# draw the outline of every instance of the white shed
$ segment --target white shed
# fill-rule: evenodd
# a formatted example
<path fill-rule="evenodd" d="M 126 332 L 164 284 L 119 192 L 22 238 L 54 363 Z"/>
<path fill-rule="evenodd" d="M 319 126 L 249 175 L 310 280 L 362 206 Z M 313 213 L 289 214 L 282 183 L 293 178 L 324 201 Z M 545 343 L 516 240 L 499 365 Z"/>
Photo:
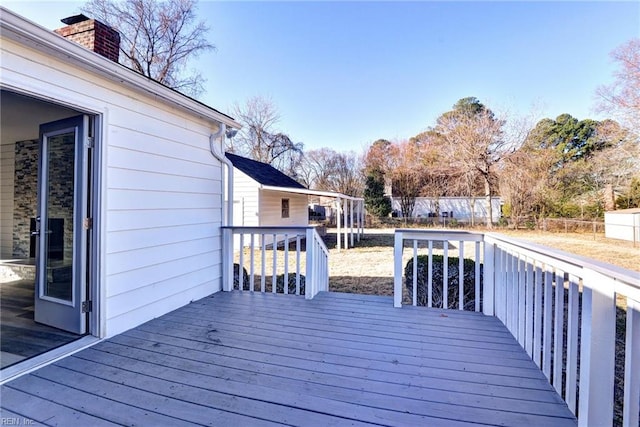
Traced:
<path fill-rule="evenodd" d="M 337 247 L 353 247 L 355 240 L 359 240 L 363 233 L 364 215 L 364 199 L 333 192 L 308 189 L 287 175 L 267 164 L 230 153 L 225 154 L 233 165 L 233 226 L 259 226 L 263 227 L 294 226 L 307 226 L 309 222 L 309 196 L 318 196 L 332 199 L 340 213 L 337 225 L 337 235 L 343 235 L 343 239 L 338 239 Z M 238 247 L 238 240 L 234 245 Z"/>
<path fill-rule="evenodd" d="M 93 32 L 107 35 L 111 40 L 96 40 L 95 47 L 116 43 L 116 58 L 107 59 L 104 52 L 95 52 L 2 8 L 1 12 L 0 115 L 1 130 L 0 151 L 0 280 L 3 299 L 9 295 L 12 283 L 32 283 L 35 300 L 35 321 L 39 327 L 46 324 L 75 336 L 110 337 L 221 289 L 221 246 L 223 162 L 214 156 L 210 145 L 219 146 L 225 126 L 239 127 L 232 118 L 116 63 L 119 35 L 104 25 L 81 15 L 68 20 L 69 26 L 59 33 Z"/>
<path fill-rule="evenodd" d="M 234 189 L 233 193 L 234 213 L 233 224 L 237 226 L 308 226 L 308 198 L 306 194 L 293 193 L 286 191 L 291 189 L 306 190 L 304 186 L 271 165 L 226 152 L 226 156 L 233 165 L 233 175 Z"/>
<path fill-rule="evenodd" d="M 605 237 L 630 241 L 635 243 L 640 241 L 640 208 L 634 208 L 630 209 L 627 209 L 605 212 Z"/>

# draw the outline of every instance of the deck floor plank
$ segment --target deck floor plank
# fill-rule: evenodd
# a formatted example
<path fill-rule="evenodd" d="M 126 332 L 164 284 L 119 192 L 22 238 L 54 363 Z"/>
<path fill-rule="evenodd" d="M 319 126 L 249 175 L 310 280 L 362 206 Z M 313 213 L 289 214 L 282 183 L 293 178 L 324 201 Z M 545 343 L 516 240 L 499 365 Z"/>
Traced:
<path fill-rule="evenodd" d="M 43 413 L 53 414 L 53 420 L 93 417 L 106 423 L 154 425 L 167 424 L 207 425 L 217 420 L 217 424 L 260 425 L 466 425 L 576 425 L 576 419 L 513 337 L 497 319 L 478 313 L 410 307 L 393 308 L 391 297 L 322 293 L 310 301 L 303 297 L 237 292 L 215 294 L 112 338 L 2 386 L 2 413 L 19 414 L 43 423 Z"/>

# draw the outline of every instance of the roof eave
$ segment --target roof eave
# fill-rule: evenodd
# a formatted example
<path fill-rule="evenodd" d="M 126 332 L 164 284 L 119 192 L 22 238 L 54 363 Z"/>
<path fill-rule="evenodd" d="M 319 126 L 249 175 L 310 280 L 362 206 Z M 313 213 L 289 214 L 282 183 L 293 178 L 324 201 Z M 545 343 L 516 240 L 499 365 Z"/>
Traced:
<path fill-rule="evenodd" d="M 0 6 L 0 31 L 2 36 L 26 45 L 34 49 L 74 64 L 86 70 L 134 90 L 157 98 L 178 107 L 183 110 L 209 120 L 224 124 L 228 127 L 238 128 L 242 126 L 232 118 L 218 111 L 165 86 L 122 65 L 114 62 L 79 45 L 5 8 Z"/>
<path fill-rule="evenodd" d="M 263 185 L 261 183 L 260 188 L 262 189 L 272 191 L 279 191 L 283 192 L 319 196 L 337 198 L 357 201 L 358 200 L 365 200 L 361 198 L 345 195 L 341 193 L 332 192 L 330 191 L 316 190 L 301 188 L 283 187 Z"/>

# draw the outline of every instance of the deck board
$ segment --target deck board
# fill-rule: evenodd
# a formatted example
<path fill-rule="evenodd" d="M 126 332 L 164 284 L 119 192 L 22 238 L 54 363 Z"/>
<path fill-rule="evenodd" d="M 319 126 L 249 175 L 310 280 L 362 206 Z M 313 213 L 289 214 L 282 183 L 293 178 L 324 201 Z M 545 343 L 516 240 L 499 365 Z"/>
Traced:
<path fill-rule="evenodd" d="M 393 308 L 391 297 L 322 293 L 310 301 L 294 296 L 232 292 L 212 295 L 2 386 L 2 410 L 55 426 L 78 417 L 94 418 L 105 423 L 155 425 L 231 425 L 452 425 L 577 425 L 574 417 L 525 352 L 497 319 L 477 313 L 411 307 Z"/>

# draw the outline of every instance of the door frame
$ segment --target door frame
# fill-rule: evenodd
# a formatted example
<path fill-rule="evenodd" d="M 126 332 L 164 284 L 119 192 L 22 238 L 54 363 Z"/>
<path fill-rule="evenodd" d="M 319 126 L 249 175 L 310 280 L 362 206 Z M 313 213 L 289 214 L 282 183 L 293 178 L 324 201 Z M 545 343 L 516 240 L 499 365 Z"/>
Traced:
<path fill-rule="evenodd" d="M 72 100 L 61 99 L 59 92 L 51 93 L 38 92 L 10 84 L 1 84 L 0 88 L 32 99 L 75 110 L 80 114 L 86 114 L 93 118 L 93 148 L 92 158 L 91 187 L 90 191 L 92 195 L 90 213 L 93 218 L 93 231 L 92 235 L 93 243 L 87 257 L 90 285 L 86 295 L 92 302 L 92 309 L 88 317 L 87 334 L 97 338 L 104 338 L 106 334 L 106 289 L 104 285 L 106 278 L 106 271 L 104 267 L 106 249 L 104 236 L 106 232 L 104 218 L 105 212 L 106 182 L 104 172 L 106 168 L 106 125 L 109 111 L 105 103 L 100 103 L 89 97 L 76 97 Z M 1 379 L 4 381 L 4 371 Z M 27 365 L 24 369 L 30 369 Z"/>

